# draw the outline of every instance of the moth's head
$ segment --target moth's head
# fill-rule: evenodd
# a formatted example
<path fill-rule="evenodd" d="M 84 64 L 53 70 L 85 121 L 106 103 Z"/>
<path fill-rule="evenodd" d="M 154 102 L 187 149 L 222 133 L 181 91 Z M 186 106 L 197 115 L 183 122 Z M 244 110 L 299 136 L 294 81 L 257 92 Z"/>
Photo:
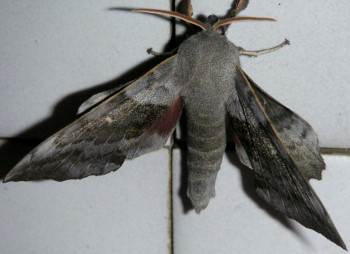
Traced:
<path fill-rule="evenodd" d="M 231 17 L 220 19 L 214 15 L 209 16 L 202 22 L 191 17 L 192 13 L 191 11 L 188 11 L 187 15 L 182 14 L 177 12 L 168 11 L 155 9 L 135 9 L 131 11 L 138 12 L 147 13 L 159 15 L 163 15 L 177 18 L 181 20 L 201 28 L 202 30 L 209 31 L 216 31 L 220 35 L 224 35 L 228 25 L 234 22 L 239 21 L 246 21 L 250 20 L 257 21 L 275 21 L 274 19 L 270 18 L 246 17 L 235 17 L 239 11 L 237 12 L 238 8 L 242 9 L 246 6 L 240 6 L 233 10 Z M 240 0 L 236 2 L 241 3 L 244 1 Z"/>
<path fill-rule="evenodd" d="M 209 30 L 215 30 L 218 35 L 225 35 L 226 29 L 227 31 L 227 26 L 222 26 L 215 28 L 214 29 L 214 25 L 219 21 L 219 18 L 215 15 L 211 15 L 207 17 L 204 23 L 206 26 L 208 31 Z"/>

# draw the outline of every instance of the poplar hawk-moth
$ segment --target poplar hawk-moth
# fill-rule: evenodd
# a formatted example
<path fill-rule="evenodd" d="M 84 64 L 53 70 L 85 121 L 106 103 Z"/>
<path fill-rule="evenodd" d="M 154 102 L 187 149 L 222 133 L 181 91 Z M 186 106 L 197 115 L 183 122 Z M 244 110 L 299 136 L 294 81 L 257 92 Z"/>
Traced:
<path fill-rule="evenodd" d="M 215 182 L 225 149 L 228 135 L 235 140 L 236 150 L 241 162 L 253 171 L 258 195 L 275 209 L 305 226 L 320 233 L 346 250 L 345 245 L 332 222 L 326 210 L 308 182 L 310 178 L 321 179 L 321 172 L 326 168 L 319 151 L 317 135 L 306 121 L 264 92 L 240 67 L 239 55 L 257 55 L 273 51 L 284 46 L 288 41 L 270 49 L 258 51 L 247 51 L 228 41 L 224 33 L 230 23 L 242 20 L 258 20 L 273 21 L 267 18 L 236 17 L 248 4 L 248 0 L 235 0 L 230 16 L 220 19 L 213 14 L 203 22 L 192 18 L 192 8 L 189 0 L 185 14 L 175 12 L 152 9 L 137 9 L 133 11 L 171 16 L 190 23 L 201 30 L 185 40 L 179 47 L 176 53 L 149 71 L 140 78 L 117 89 L 113 89 L 93 96 L 80 107 L 79 112 L 83 114 L 75 121 L 50 137 L 38 146 L 25 157 L 7 174 L 4 181 L 25 181 L 47 179 L 62 181 L 70 179 L 79 179 L 92 175 L 102 175 L 117 170 L 123 163 L 125 159 L 131 159 L 162 147 L 173 132 L 183 111 L 187 117 L 187 137 L 188 195 L 197 213 L 205 209 L 215 192 Z M 226 124 L 231 124 L 233 133 L 227 133 Z"/>

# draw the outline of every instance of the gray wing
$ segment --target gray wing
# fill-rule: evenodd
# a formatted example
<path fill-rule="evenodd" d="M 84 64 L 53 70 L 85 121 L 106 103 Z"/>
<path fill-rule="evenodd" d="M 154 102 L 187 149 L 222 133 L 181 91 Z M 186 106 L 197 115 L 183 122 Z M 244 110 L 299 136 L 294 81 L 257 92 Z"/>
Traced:
<path fill-rule="evenodd" d="M 177 59 L 175 55 L 160 64 L 119 92 L 107 99 L 87 113 L 43 142 L 25 157 L 9 172 L 4 181 L 23 181 L 45 179 L 52 179 L 60 181 L 71 179 L 79 179 L 91 175 L 102 175 L 118 169 L 126 158 L 132 158 L 149 151 L 157 149 L 163 145 L 173 131 L 181 113 L 182 107 L 182 101 L 180 97 L 181 85 L 176 80 L 176 67 Z"/>
<path fill-rule="evenodd" d="M 257 193 L 261 197 L 274 208 L 305 226 L 320 233 L 344 249 L 347 249 L 330 218 L 326 210 L 308 182 L 309 178 L 320 178 L 321 172 L 324 168 L 324 163 L 319 153 L 317 136 L 308 123 L 269 96 L 250 79 L 238 66 L 238 76 L 235 83 L 236 93 L 232 94 L 228 107 L 228 112 L 231 118 L 239 156 L 243 163 L 251 167 L 254 173 Z"/>

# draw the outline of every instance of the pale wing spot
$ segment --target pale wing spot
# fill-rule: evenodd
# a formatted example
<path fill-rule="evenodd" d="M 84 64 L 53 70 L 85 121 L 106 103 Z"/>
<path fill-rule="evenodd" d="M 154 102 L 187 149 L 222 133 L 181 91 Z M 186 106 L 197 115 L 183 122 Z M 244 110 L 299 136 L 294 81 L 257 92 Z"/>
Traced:
<path fill-rule="evenodd" d="M 110 117 L 108 115 L 105 119 L 108 123 L 112 123 L 113 121 L 114 120 Z"/>

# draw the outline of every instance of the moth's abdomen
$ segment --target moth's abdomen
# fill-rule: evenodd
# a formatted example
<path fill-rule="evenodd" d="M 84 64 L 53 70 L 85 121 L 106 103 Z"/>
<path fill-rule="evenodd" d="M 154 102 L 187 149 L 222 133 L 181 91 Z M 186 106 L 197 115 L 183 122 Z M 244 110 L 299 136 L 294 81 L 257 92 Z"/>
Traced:
<path fill-rule="evenodd" d="M 187 124 L 188 130 L 187 134 L 188 152 L 187 165 L 189 173 L 188 178 L 188 195 L 194 207 L 196 212 L 199 212 L 207 206 L 211 198 L 215 196 L 215 185 L 216 177 L 222 161 L 223 154 L 225 150 L 226 143 L 225 124 L 225 117 L 220 115 L 208 115 L 202 116 L 198 115 L 194 118 L 189 118 Z"/>

